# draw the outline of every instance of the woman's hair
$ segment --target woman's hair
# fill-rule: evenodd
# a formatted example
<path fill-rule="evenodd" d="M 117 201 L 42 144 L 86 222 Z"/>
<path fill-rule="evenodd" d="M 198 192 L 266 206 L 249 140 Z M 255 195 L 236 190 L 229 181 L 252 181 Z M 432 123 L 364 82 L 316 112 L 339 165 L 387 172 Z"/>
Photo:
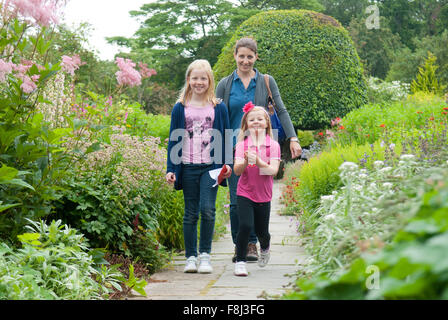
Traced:
<path fill-rule="evenodd" d="M 235 47 L 234 53 L 237 54 L 239 48 L 243 47 L 247 48 L 251 50 L 256 54 L 257 54 L 257 45 L 256 40 L 250 37 L 245 37 L 243 38 L 242 38 L 236 42 Z"/>
<path fill-rule="evenodd" d="M 273 138 L 273 135 L 271 122 L 269 114 L 267 112 L 264 107 L 259 106 L 255 106 L 253 109 L 248 112 L 244 113 L 244 114 L 241 121 L 241 127 L 238 136 L 237 141 L 243 141 L 248 134 L 248 131 L 247 118 L 249 114 L 255 111 L 262 111 L 265 117 L 267 123 L 266 134 L 270 136 L 270 138 Z"/>
<path fill-rule="evenodd" d="M 212 69 L 209 62 L 203 59 L 199 59 L 192 62 L 187 68 L 185 78 L 185 82 L 184 86 L 180 92 L 179 96 L 178 101 L 185 105 L 187 101 L 191 98 L 192 94 L 189 77 L 193 69 L 205 71 L 208 77 L 209 81 L 209 86 L 206 93 L 206 97 L 207 101 L 211 103 L 215 106 L 218 104 L 218 100 L 215 95 L 214 86 L 215 88 L 214 82 L 214 78 Z"/>

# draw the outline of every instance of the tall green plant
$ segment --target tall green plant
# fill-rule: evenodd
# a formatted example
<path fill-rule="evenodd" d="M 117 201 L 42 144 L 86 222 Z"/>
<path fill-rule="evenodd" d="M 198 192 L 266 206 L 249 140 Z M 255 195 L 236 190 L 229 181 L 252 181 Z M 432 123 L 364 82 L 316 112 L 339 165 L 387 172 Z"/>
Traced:
<path fill-rule="evenodd" d="M 438 80 L 436 76 L 436 71 L 438 67 L 436 64 L 437 57 L 428 50 L 428 56 L 425 60 L 422 67 L 421 65 L 418 69 L 418 73 L 416 77 L 411 84 L 411 91 L 414 93 L 421 91 L 430 93 L 434 93 L 439 95 L 443 95 L 446 86 L 442 85 Z"/>

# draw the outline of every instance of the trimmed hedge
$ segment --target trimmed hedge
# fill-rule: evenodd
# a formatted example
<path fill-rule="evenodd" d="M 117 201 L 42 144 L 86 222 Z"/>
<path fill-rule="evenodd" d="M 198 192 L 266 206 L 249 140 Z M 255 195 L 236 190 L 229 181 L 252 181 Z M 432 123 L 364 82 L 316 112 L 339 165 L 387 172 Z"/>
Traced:
<path fill-rule="evenodd" d="M 367 87 L 360 61 L 348 32 L 333 18 L 316 12 L 305 10 L 279 10 L 262 12 L 253 16 L 241 24 L 232 37 L 223 49 L 214 68 L 215 76 L 218 81 L 232 72 L 236 67 L 233 55 L 234 46 L 237 40 L 246 36 L 252 36 L 258 42 L 258 52 L 260 59 L 256 62 L 256 67 L 260 72 L 272 75 L 276 80 L 280 90 L 282 98 L 296 128 L 305 129 L 318 129 L 327 126 L 334 117 L 342 117 L 349 112 L 367 102 Z"/>

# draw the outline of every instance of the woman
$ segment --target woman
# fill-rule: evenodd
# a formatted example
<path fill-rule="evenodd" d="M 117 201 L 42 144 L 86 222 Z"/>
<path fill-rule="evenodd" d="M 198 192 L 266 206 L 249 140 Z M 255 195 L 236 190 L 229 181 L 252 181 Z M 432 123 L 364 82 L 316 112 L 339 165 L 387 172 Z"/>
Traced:
<path fill-rule="evenodd" d="M 234 57 L 237 68 L 232 74 L 222 79 L 218 84 L 216 90 L 216 97 L 221 98 L 228 107 L 230 120 L 230 126 L 234 131 L 239 130 L 243 114 L 242 107 L 251 100 L 256 105 L 263 106 L 267 106 L 268 96 L 268 91 L 264 80 L 264 76 L 253 66 L 258 58 L 257 49 L 257 44 L 254 39 L 245 37 L 237 41 L 234 52 Z M 288 112 L 283 103 L 276 83 L 273 77 L 269 76 L 269 85 L 277 109 L 276 111 L 286 135 L 289 144 L 291 155 L 293 159 L 300 156 L 302 150 Z M 239 176 L 238 178 L 233 172 L 229 180 L 230 202 L 230 215 L 232 239 L 235 245 L 239 227 L 239 223 L 236 208 L 237 198 L 236 193 Z M 252 227 L 247 253 L 247 261 L 258 261 L 258 254 L 256 246 L 257 239 L 254 231 Z M 237 134 L 234 135 L 233 144 L 235 147 Z M 236 254 L 231 261 L 235 262 Z"/>

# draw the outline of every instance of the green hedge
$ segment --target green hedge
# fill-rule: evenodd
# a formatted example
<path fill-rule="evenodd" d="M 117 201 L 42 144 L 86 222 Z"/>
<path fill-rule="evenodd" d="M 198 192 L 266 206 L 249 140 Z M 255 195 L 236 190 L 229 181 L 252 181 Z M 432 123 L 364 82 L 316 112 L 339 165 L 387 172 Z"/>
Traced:
<path fill-rule="evenodd" d="M 217 81 L 231 73 L 236 68 L 233 56 L 234 46 L 237 40 L 248 35 L 255 38 L 258 44 L 259 59 L 256 64 L 256 68 L 261 72 L 271 74 L 276 80 L 284 102 L 295 126 L 301 129 L 315 129 L 326 127 L 334 117 L 342 117 L 350 111 L 359 107 L 367 101 L 367 87 L 360 61 L 348 32 L 333 18 L 316 12 L 304 10 L 282 10 L 263 12 L 253 16 L 241 24 L 232 37 L 223 49 L 214 68 Z"/>

